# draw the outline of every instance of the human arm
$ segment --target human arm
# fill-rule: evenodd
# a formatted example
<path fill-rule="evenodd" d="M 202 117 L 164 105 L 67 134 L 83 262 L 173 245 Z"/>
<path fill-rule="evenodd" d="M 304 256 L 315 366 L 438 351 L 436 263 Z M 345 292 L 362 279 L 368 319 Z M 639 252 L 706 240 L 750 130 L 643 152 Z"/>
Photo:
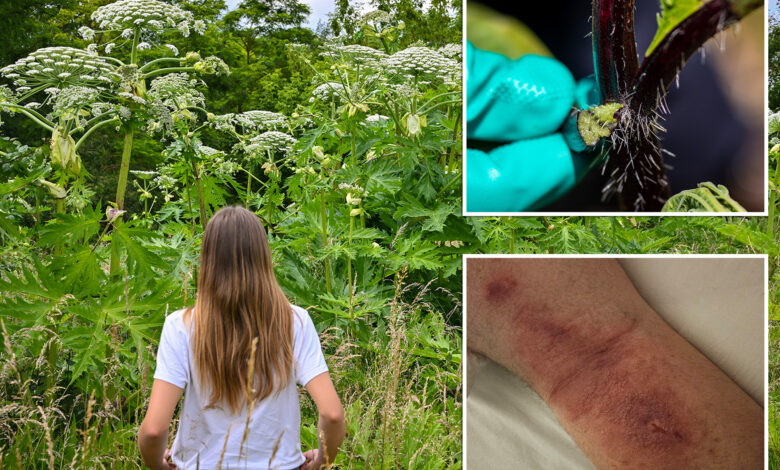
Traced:
<path fill-rule="evenodd" d="M 345 436 L 345 423 L 342 405 L 328 372 L 324 372 L 311 379 L 305 386 L 316 406 L 319 414 L 318 427 L 319 447 L 318 452 L 310 452 L 307 457 L 307 461 L 302 468 L 306 470 L 317 470 L 323 466 L 332 464 L 335 460 Z M 309 456 L 312 460 L 308 461 Z"/>
<path fill-rule="evenodd" d="M 168 432 L 176 406 L 182 394 L 183 389 L 167 382 L 162 380 L 155 379 L 152 388 L 148 409 L 138 433 L 138 439 L 141 456 L 145 464 L 152 470 L 161 470 L 175 469 L 176 466 L 167 462 L 165 453 L 168 436 Z"/>
<path fill-rule="evenodd" d="M 603 259 L 515 259 L 475 258 L 467 259 L 467 344 L 469 349 L 482 353 L 525 379 L 549 405 L 556 417 L 589 459 L 600 469 L 654 468 L 761 468 L 763 457 L 763 420 L 761 407 L 711 362 L 672 329 L 643 300 L 616 261 Z"/>

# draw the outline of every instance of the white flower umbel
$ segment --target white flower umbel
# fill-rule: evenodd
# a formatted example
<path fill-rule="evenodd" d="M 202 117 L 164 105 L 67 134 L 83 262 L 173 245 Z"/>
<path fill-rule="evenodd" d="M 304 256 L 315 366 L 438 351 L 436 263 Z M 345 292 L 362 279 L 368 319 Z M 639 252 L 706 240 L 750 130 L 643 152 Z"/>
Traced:
<path fill-rule="evenodd" d="M 156 171 L 133 170 L 130 170 L 129 172 L 139 178 L 143 180 L 148 180 L 153 178 L 159 175 L 160 174 Z"/>
<path fill-rule="evenodd" d="M 295 138 L 285 133 L 274 131 L 267 131 L 250 139 L 249 143 L 246 147 L 246 151 L 251 154 L 255 154 L 265 152 L 277 152 L 288 153 L 292 150 L 292 146 L 298 141 Z"/>
<path fill-rule="evenodd" d="M 83 26 L 78 29 L 79 34 L 80 34 L 85 40 L 90 41 L 95 38 L 95 31 L 90 28 L 86 26 Z"/>
<path fill-rule="evenodd" d="M 444 81 L 450 80 L 453 76 L 458 74 L 460 70 L 460 63 L 447 57 L 436 51 L 426 47 L 410 47 L 394 54 L 383 61 L 389 71 L 398 75 L 409 75 L 416 78 L 438 78 Z"/>
<path fill-rule="evenodd" d="M 195 26 L 195 21 L 192 13 L 186 11 L 176 6 L 154 0 L 121 0 L 101 7 L 94 11 L 91 18 L 103 30 L 122 31 L 122 36 L 126 37 L 127 30 L 135 30 L 157 32 L 168 30 L 177 29 L 188 37 L 191 25 L 198 33 L 203 29 Z"/>
<path fill-rule="evenodd" d="M 460 59 L 462 52 L 462 48 L 461 44 L 451 43 L 445 45 L 438 49 L 438 52 L 444 56 L 453 59 Z"/>
<path fill-rule="evenodd" d="M 368 12 L 363 15 L 363 21 L 367 22 L 380 23 L 384 23 L 391 22 L 392 18 L 391 14 L 386 11 L 382 10 L 373 10 Z"/>
<path fill-rule="evenodd" d="M 310 101 L 319 100 L 326 102 L 335 101 L 339 98 L 343 99 L 348 96 L 348 92 L 342 84 L 337 82 L 326 82 L 316 87 L 312 92 L 312 96 Z"/>
<path fill-rule="evenodd" d="M 383 60 L 389 57 L 385 53 L 367 46 L 353 44 L 351 45 L 332 45 L 326 49 L 326 51 L 321 53 L 321 56 L 330 58 L 334 60 L 343 60 L 349 63 L 359 64 L 362 66 L 370 66 L 373 68 L 379 68 Z"/>
<path fill-rule="evenodd" d="M 61 115 L 67 113 L 72 113 L 81 109 L 90 108 L 93 103 L 98 100 L 100 94 L 97 89 L 83 86 L 74 86 L 65 88 L 58 94 L 53 107 L 53 115 Z"/>
<path fill-rule="evenodd" d="M 236 124 L 244 129 L 244 133 L 248 130 L 262 131 L 273 130 L 277 130 L 287 126 L 287 117 L 281 113 L 259 110 L 251 110 L 234 116 L 233 119 Z"/>
<path fill-rule="evenodd" d="M 0 69 L 0 74 L 8 78 L 16 78 L 17 88 L 17 93 L 23 95 L 29 91 L 31 95 L 45 88 L 52 88 L 61 89 L 72 86 L 83 86 L 92 87 L 102 91 L 107 91 L 112 83 L 120 79 L 115 67 L 106 61 L 83 50 L 69 47 L 46 47 L 38 50 L 12 64 Z M 28 86 L 27 90 L 18 90 Z M 19 78 L 24 81 L 19 84 Z"/>
<path fill-rule="evenodd" d="M 148 92 L 148 96 L 154 101 L 160 103 L 173 110 L 179 110 L 195 106 L 203 106 L 205 101 L 204 95 L 196 87 L 202 83 L 200 80 L 192 79 L 185 73 L 171 73 L 161 77 L 153 79 Z"/>

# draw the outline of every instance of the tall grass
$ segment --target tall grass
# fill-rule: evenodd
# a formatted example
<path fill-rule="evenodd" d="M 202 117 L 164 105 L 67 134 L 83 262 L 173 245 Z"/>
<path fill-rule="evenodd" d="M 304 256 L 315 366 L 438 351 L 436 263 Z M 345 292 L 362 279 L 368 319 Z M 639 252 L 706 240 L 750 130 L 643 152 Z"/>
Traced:
<path fill-rule="evenodd" d="M 403 468 L 426 469 L 461 468 L 461 408 L 457 364 L 441 368 L 428 360 L 424 365 L 413 355 L 415 327 L 435 317 L 448 332 L 449 341 L 460 345 L 459 330 L 445 325 L 443 315 L 425 301 L 430 285 L 404 284 L 404 274 L 398 274 L 386 331 L 379 327 L 369 348 L 359 346 L 343 331 L 333 328 L 324 331 L 321 338 L 332 376 L 344 403 L 347 423 L 347 437 L 334 467 L 341 469 L 390 469 Z M 3 346 L 0 358 L 0 469 L 143 469 L 137 446 L 136 435 L 147 405 L 149 385 L 154 364 L 146 352 L 153 347 L 152 341 L 137 345 L 138 357 L 128 363 L 108 358 L 103 375 L 89 381 L 99 387 L 87 395 L 70 383 L 71 371 L 66 368 L 52 371 L 48 367 L 46 346 L 34 358 L 24 346 L 50 335 L 42 329 L 19 329 L 9 334 L 4 322 L 15 320 L 0 318 Z M 301 389 L 303 450 L 317 446 L 317 409 Z M 120 382 L 117 370 L 132 366 L 139 385 Z M 48 345 L 58 343 L 58 333 L 52 334 Z M 112 341 L 122 342 L 128 339 L 119 334 Z M 60 355 L 72 354 L 66 349 L 60 349 Z M 171 442 L 175 434 L 175 430 L 169 434 Z"/>

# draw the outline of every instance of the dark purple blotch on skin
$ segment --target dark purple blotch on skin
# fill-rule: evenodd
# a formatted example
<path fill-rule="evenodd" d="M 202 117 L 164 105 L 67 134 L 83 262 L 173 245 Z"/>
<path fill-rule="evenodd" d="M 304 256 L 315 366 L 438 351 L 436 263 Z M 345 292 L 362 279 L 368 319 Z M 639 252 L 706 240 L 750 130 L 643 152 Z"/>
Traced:
<path fill-rule="evenodd" d="M 486 287 L 486 298 L 492 303 L 502 303 L 513 294 L 517 287 L 517 281 L 512 278 L 496 278 L 489 282 Z"/>

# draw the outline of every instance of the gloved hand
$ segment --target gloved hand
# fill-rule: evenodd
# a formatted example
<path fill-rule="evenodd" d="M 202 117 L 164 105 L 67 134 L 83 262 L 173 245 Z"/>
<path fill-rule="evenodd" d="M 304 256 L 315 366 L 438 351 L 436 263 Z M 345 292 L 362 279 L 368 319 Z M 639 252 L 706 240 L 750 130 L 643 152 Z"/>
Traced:
<path fill-rule="evenodd" d="M 575 118 L 570 116 L 575 103 L 584 108 L 597 103 L 594 80 L 586 79 L 577 84 L 568 69 L 555 59 L 534 55 L 526 55 L 516 60 L 510 60 L 502 55 L 477 49 L 467 41 L 467 139 L 505 143 L 488 152 L 467 148 L 466 188 L 467 212 L 520 212 L 544 206 L 567 192 L 587 166 L 587 157 L 577 154 L 586 148 L 577 131 Z"/>

